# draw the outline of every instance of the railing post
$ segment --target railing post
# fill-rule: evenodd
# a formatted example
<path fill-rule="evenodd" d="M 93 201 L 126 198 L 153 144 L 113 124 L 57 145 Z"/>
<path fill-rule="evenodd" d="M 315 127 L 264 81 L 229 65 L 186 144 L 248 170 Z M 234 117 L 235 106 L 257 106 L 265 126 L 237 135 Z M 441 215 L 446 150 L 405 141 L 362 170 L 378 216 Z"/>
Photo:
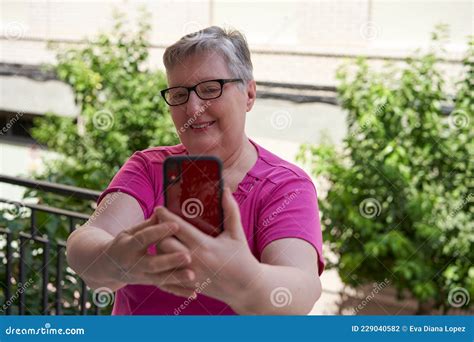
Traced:
<path fill-rule="evenodd" d="M 30 223 L 30 229 L 32 237 L 37 235 L 36 210 L 32 208 L 31 210 Z"/>
<path fill-rule="evenodd" d="M 62 315 L 62 287 L 63 269 L 64 249 L 67 245 L 62 241 L 57 241 L 57 245 L 56 249 L 57 253 L 56 274 L 56 296 L 55 301 L 56 315 Z"/>
<path fill-rule="evenodd" d="M 49 272 L 49 240 L 43 238 L 41 242 L 42 242 L 44 246 L 43 251 L 43 257 L 42 280 L 42 309 L 43 315 L 47 315 L 48 313 L 48 286 L 49 278 L 48 280 Z M 39 238 L 38 241 L 40 241 Z"/>
<path fill-rule="evenodd" d="M 87 299 L 87 286 L 83 279 L 80 280 L 81 284 L 81 306 L 80 304 L 81 310 L 81 315 L 86 315 L 87 311 L 86 305 Z"/>
<path fill-rule="evenodd" d="M 25 259 L 26 257 L 25 244 L 28 240 L 29 242 L 28 236 L 24 233 L 20 233 L 20 253 L 19 276 L 19 280 L 18 285 L 23 286 L 25 282 Z M 22 289 L 19 294 L 19 315 L 24 315 L 25 313 L 25 293 Z"/>
<path fill-rule="evenodd" d="M 11 300 L 11 290 L 12 270 L 12 249 L 11 245 L 12 241 L 12 235 L 11 231 L 7 228 L 3 229 L 0 228 L 0 233 L 6 235 L 6 262 L 5 285 L 5 302 Z M 11 315 L 11 304 L 6 307 L 6 315 Z"/>

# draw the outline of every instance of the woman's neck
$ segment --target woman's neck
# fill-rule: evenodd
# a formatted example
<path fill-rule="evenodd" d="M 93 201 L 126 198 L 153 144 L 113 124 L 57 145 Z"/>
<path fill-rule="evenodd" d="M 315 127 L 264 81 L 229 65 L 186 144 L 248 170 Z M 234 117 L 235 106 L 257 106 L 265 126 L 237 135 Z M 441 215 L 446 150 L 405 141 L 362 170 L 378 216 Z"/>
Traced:
<path fill-rule="evenodd" d="M 223 161 L 224 172 L 233 173 L 247 173 L 253 166 L 256 162 L 258 158 L 258 154 L 255 147 L 249 140 L 245 135 L 242 142 L 242 143 L 238 145 L 236 149 L 229 154 Z"/>
<path fill-rule="evenodd" d="M 224 149 L 224 151 L 220 151 L 212 149 L 203 153 L 220 157 L 223 163 L 223 172 L 224 184 L 230 187 L 233 192 L 235 192 L 239 184 L 243 179 L 247 173 L 255 164 L 258 158 L 258 153 L 255 146 L 251 143 L 249 139 L 244 135 L 240 144 L 235 143 L 230 146 L 236 147 L 231 151 L 225 150 L 224 146 L 219 146 Z"/>

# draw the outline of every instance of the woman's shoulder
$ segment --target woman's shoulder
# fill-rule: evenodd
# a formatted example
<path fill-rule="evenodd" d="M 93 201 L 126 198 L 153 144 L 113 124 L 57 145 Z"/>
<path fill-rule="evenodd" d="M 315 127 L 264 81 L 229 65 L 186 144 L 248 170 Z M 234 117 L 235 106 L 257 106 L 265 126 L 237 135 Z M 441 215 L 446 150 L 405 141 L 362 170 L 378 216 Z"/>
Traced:
<path fill-rule="evenodd" d="M 163 146 L 151 147 L 140 151 L 134 152 L 144 158 L 151 163 L 163 163 L 165 159 L 169 156 L 178 155 L 182 155 L 186 153 L 186 148 L 181 143 L 177 145 L 169 146 Z"/>
<path fill-rule="evenodd" d="M 300 167 L 292 163 L 273 153 L 259 145 L 255 144 L 257 146 L 259 154 L 259 160 L 258 167 L 254 168 L 253 172 L 256 177 L 267 180 L 267 181 L 276 185 L 284 182 L 286 183 L 290 181 L 308 181 L 312 182 L 311 177 Z"/>

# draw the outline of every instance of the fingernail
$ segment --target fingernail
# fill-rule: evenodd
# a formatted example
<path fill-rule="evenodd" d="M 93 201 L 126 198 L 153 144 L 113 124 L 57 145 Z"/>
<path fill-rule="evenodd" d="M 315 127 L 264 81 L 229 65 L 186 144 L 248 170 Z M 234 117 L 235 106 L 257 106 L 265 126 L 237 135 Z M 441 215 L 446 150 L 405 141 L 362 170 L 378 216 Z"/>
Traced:
<path fill-rule="evenodd" d="M 181 258 L 183 262 L 188 263 L 192 262 L 191 261 L 191 257 L 187 254 L 182 254 Z"/>

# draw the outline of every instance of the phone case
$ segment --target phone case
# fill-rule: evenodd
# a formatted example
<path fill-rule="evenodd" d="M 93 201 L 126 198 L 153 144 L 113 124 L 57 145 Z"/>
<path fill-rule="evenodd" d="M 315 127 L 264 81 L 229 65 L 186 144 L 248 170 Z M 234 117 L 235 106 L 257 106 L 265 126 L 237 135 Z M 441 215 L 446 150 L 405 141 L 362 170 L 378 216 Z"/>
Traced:
<path fill-rule="evenodd" d="M 212 236 L 217 236 L 223 231 L 223 210 L 221 205 L 223 184 L 222 179 L 222 163 L 219 158 L 212 156 L 173 156 L 166 159 L 163 166 L 164 170 L 163 174 L 164 180 L 164 204 L 169 210 L 178 215 L 204 232 Z"/>

